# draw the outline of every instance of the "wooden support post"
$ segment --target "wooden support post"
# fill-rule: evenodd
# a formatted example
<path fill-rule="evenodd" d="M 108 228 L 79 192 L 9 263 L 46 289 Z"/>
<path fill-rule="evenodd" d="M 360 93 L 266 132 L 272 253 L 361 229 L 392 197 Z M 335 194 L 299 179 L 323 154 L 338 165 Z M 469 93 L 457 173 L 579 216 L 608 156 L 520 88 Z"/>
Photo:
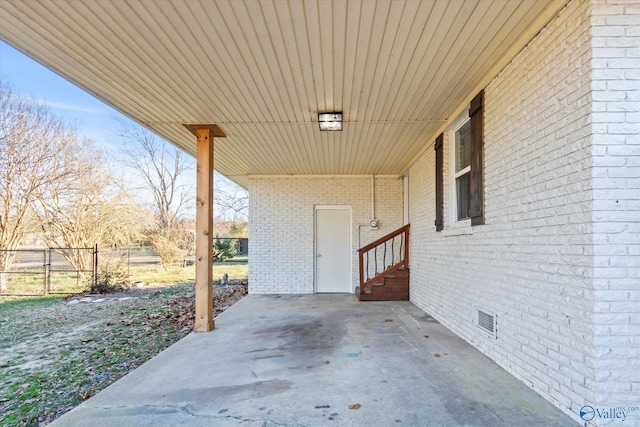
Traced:
<path fill-rule="evenodd" d="M 209 129 L 196 129 L 197 143 L 196 157 L 197 161 L 196 208 L 196 263 L 195 318 L 194 331 L 199 332 L 211 331 L 215 326 L 213 318 L 212 262 L 213 252 L 213 196 L 214 188 L 213 181 L 214 159 L 214 140 Z"/>
<path fill-rule="evenodd" d="M 213 211 L 214 189 L 213 177 L 214 165 L 214 137 L 222 137 L 226 135 L 215 125 L 184 125 L 197 137 L 196 156 L 197 163 L 196 192 L 196 279 L 195 296 L 195 317 L 194 332 L 206 332 L 214 329 L 213 310 L 212 269 L 213 253 Z"/>

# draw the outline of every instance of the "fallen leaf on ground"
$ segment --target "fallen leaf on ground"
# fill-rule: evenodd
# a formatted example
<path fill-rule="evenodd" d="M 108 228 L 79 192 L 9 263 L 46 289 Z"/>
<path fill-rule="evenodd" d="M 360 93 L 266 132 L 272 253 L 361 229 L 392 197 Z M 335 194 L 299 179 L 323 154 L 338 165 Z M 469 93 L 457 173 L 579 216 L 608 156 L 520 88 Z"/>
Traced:
<path fill-rule="evenodd" d="M 0 318 L 0 343 L 13 342 L 15 331 L 19 331 L 25 340 L 11 345 L 8 354 L 14 354 L 17 346 L 29 345 L 29 353 L 39 359 L 48 358 L 57 363 L 46 364 L 43 376 L 27 382 L 21 369 L 12 368 L 17 361 L 0 360 L 0 373 L 12 383 L 16 389 L 6 402 L 4 394 L 0 399 L 0 419 L 15 417 L 26 425 L 45 425 L 115 381 L 191 331 L 195 318 L 195 296 L 192 284 L 168 287 L 161 292 L 142 294 L 135 305 L 131 302 L 132 297 L 122 292 L 122 298 L 113 298 L 110 304 L 87 304 L 69 305 L 55 301 L 35 310 L 25 309 L 10 319 Z M 228 307 L 246 294 L 246 284 L 234 288 L 214 290 L 217 307 Z M 35 407 L 27 420 L 20 407 L 30 403 Z M 82 331 L 87 327 L 101 333 L 96 342 L 89 334 Z M 33 403 L 47 401 L 46 408 Z M 53 333 L 41 333 L 43 325 L 48 325 L 44 331 Z M 65 363 L 72 359 L 74 364 Z M 61 351 L 51 351 L 55 347 Z"/>
<path fill-rule="evenodd" d="M 326 365 L 330 363 L 328 360 L 327 360 L 322 363 Z"/>
<path fill-rule="evenodd" d="M 358 410 L 361 406 L 361 404 L 357 403 L 355 404 L 349 405 L 349 409 Z"/>
<path fill-rule="evenodd" d="M 386 321 L 384 322 L 393 322 L 393 319 L 388 318 L 384 320 Z"/>
<path fill-rule="evenodd" d="M 435 353 L 434 356 L 434 357 L 439 358 L 440 356 L 440 354 L 439 353 Z"/>
<path fill-rule="evenodd" d="M 429 336 L 427 335 L 425 335 L 424 338 L 429 338 Z"/>

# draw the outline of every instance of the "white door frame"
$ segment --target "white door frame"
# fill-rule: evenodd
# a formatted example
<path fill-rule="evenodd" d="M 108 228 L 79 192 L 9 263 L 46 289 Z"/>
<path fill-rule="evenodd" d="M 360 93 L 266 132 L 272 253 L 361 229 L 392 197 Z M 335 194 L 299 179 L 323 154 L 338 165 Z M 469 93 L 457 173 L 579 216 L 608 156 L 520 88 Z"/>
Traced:
<path fill-rule="evenodd" d="M 349 250 L 349 266 L 348 285 L 349 285 L 347 293 L 353 293 L 353 285 L 352 281 L 353 277 L 353 243 L 352 234 L 353 214 L 351 205 L 315 205 L 314 208 L 314 279 L 314 293 L 318 293 L 317 286 L 317 245 L 318 241 L 317 234 L 317 210 L 349 210 L 349 228 L 348 232 Z"/>

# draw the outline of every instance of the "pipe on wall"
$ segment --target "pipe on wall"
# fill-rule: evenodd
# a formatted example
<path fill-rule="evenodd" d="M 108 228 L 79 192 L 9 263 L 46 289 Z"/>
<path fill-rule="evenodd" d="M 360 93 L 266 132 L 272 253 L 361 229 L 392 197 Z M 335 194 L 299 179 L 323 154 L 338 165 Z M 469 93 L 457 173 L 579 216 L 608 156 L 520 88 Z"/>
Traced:
<path fill-rule="evenodd" d="M 375 219 L 375 175 L 371 173 L 371 219 Z"/>

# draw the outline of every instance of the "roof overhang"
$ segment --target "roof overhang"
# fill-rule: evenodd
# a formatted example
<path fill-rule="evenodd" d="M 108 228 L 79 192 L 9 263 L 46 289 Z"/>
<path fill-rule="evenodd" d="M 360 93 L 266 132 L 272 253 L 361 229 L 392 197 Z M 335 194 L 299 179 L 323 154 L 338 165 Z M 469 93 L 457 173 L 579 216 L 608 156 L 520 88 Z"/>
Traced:
<path fill-rule="evenodd" d="M 248 175 L 327 174 L 401 174 L 447 123 L 520 50 L 564 4 L 567 0 L 505 1 L 474 0 L 372 1 L 275 0 L 271 1 L 205 0 L 200 1 L 4 0 L 0 3 L 0 38 L 190 154 L 195 154 L 195 139 L 185 125 L 214 122 L 227 137 L 216 144 L 216 170 L 244 186 Z M 345 129 L 340 132 L 319 132 L 317 118 L 318 112 L 343 111 Z"/>

